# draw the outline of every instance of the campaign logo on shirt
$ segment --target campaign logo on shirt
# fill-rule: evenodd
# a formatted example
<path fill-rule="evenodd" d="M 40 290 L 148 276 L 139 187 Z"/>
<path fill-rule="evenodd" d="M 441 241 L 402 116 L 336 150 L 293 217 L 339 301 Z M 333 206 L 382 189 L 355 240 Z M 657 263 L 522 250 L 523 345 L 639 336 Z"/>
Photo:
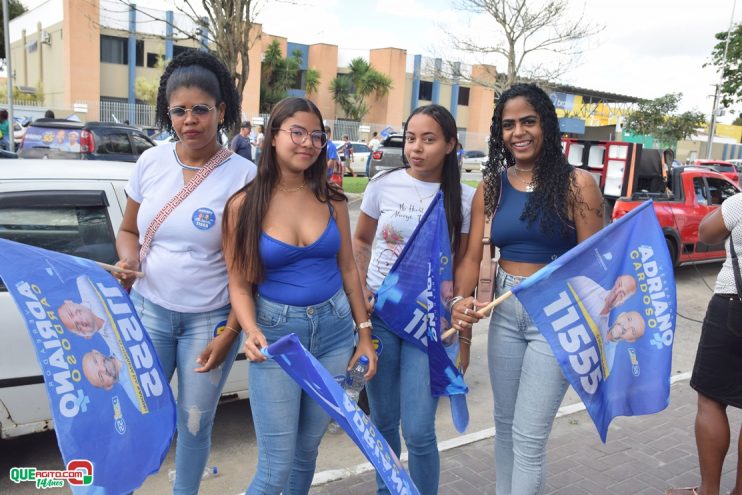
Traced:
<path fill-rule="evenodd" d="M 192 221 L 195 227 L 201 230 L 207 230 L 214 226 L 216 220 L 216 216 L 213 210 L 206 208 L 199 208 L 194 212 L 192 217 Z"/>

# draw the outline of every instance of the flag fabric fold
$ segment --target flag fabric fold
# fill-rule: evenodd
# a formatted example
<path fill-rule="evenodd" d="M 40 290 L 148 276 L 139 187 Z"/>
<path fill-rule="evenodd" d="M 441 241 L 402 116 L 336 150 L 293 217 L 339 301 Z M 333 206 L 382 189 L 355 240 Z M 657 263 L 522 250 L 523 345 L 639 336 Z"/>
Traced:
<path fill-rule="evenodd" d="M 522 282 L 512 290 L 549 343 L 567 379 L 580 396 L 597 429 L 602 441 L 606 441 L 608 428 L 613 417 L 649 414 L 663 410 L 669 403 L 671 362 L 677 308 L 673 267 L 662 230 L 649 200 L 578 245 Z"/>
<path fill-rule="evenodd" d="M 175 403 L 167 379 L 163 373 L 154 348 L 126 292 L 117 281 L 92 261 L 0 239 L 0 276 L 14 300 L 27 327 L 45 382 L 59 447 L 64 461 L 88 471 L 84 482 L 69 481 L 74 493 L 117 495 L 138 489 L 149 474 L 158 471 L 170 447 L 175 428 Z"/>
<path fill-rule="evenodd" d="M 369 419 L 349 397 L 332 376 L 313 355 L 304 348 L 296 335 L 292 333 L 283 337 L 262 350 L 266 356 L 275 360 L 300 386 L 314 400 L 342 427 L 375 468 L 392 494 L 401 495 L 414 495 L 419 493 L 414 483 L 382 435 Z"/>
<path fill-rule="evenodd" d="M 430 375 L 431 392 L 434 397 L 450 396 L 454 425 L 460 433 L 468 426 L 468 412 L 465 398 L 468 388 L 456 363 L 459 347 L 457 335 L 448 342 L 441 342 L 441 334 L 451 326 L 451 316 L 445 303 L 453 294 L 453 261 L 442 195 L 439 191 L 377 292 L 374 311 L 396 334 L 428 354 Z"/>

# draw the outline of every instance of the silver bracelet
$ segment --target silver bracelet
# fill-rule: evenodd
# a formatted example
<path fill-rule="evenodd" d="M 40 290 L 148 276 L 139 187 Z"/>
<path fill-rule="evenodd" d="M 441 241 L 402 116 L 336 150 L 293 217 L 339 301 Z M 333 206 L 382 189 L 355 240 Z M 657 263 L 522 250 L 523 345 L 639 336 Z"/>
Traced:
<path fill-rule="evenodd" d="M 449 312 L 451 312 L 455 304 L 464 299 L 464 297 L 462 296 L 456 296 L 454 297 L 448 301 L 447 306 Z"/>

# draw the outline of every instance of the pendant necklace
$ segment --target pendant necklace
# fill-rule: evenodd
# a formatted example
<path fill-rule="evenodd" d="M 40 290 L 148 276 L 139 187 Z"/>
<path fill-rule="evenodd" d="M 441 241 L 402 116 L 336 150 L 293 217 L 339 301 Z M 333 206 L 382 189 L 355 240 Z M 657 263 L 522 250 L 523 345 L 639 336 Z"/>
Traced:
<path fill-rule="evenodd" d="M 281 191 L 286 192 L 296 192 L 304 188 L 307 182 L 303 182 L 300 186 L 293 188 L 286 188 L 282 187 L 279 183 L 276 187 Z"/>
<path fill-rule="evenodd" d="M 514 177 L 520 182 L 526 186 L 525 191 L 529 193 L 534 191 L 533 181 L 528 181 L 528 182 L 520 178 L 518 174 L 518 168 L 519 167 L 515 166 L 514 173 Z"/>
<path fill-rule="evenodd" d="M 421 205 L 425 202 L 424 201 L 434 196 L 438 191 L 438 190 L 434 191 L 431 193 L 427 195 L 421 195 L 415 183 L 415 180 L 420 180 L 413 177 L 408 173 L 408 176 L 413 180 L 412 184 L 418 198 L 419 202 Z"/>

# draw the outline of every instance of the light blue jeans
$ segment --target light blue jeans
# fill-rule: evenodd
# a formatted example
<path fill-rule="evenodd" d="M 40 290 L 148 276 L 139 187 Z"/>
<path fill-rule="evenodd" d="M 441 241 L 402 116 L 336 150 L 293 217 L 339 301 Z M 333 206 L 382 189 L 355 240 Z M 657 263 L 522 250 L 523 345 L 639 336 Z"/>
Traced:
<path fill-rule="evenodd" d="M 548 344 L 516 297 L 511 297 L 495 308 L 490 324 L 488 342 L 488 355 L 490 378 L 494 397 L 496 490 L 496 495 L 535 495 L 543 493 L 545 486 L 545 449 L 555 416 L 567 389 L 568 384 Z M 501 295 L 520 283 L 523 278 L 510 275 L 499 268 L 497 273 L 496 296 Z"/>
<path fill-rule="evenodd" d="M 291 495 L 308 494 L 314 474 L 319 445 L 331 419 L 324 411 L 273 359 L 258 363 L 249 363 L 250 402 L 259 451 L 255 476 L 247 490 L 246 494 L 278 494 Z M 289 306 L 271 301 L 263 297 L 257 296 L 257 323 L 269 344 L 290 333 L 295 333 L 301 342 L 333 376 L 344 374 L 353 352 L 354 344 L 354 325 L 349 301 L 341 288 L 336 294 L 323 303 L 306 307 Z"/>
<path fill-rule="evenodd" d="M 400 427 L 408 450 L 410 476 L 422 495 L 436 494 L 438 490 L 440 471 L 440 465 L 435 428 L 435 416 L 438 402 L 438 398 L 431 396 L 430 386 L 429 363 L 427 353 L 404 340 L 391 331 L 382 320 L 374 316 L 372 320 L 373 324 L 373 333 L 381 342 L 381 352 L 377 364 L 377 373 L 367 385 L 367 390 L 372 420 L 397 456 L 399 457 L 401 450 Z M 381 478 L 377 474 L 377 494 L 385 494 L 389 493 Z"/>
<path fill-rule="evenodd" d="M 206 373 L 195 373 L 196 359 L 213 338 L 216 328 L 227 319 L 230 306 L 202 313 L 183 313 L 169 310 L 151 302 L 132 289 L 130 297 L 152 341 L 165 375 L 169 381 L 176 368 L 178 381 L 177 416 L 176 479 L 172 494 L 197 494 L 210 449 L 212 428 L 219 397 L 240 346 L 240 339 L 236 339 L 222 365 Z"/>

